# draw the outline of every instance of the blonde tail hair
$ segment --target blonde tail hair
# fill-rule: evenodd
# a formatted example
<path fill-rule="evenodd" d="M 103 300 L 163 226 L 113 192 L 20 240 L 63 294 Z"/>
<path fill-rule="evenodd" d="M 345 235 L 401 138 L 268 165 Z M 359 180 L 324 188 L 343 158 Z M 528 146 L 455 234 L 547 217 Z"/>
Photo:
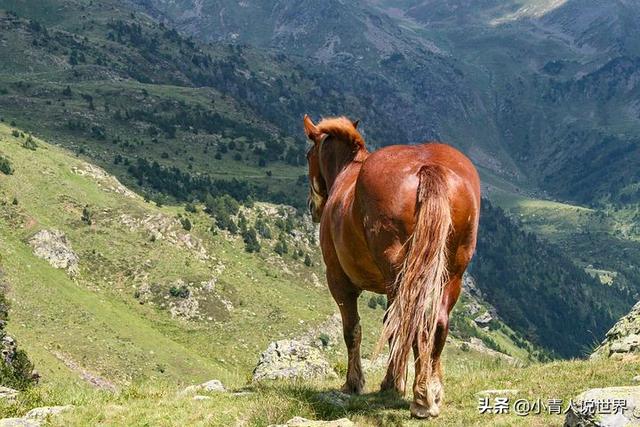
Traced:
<path fill-rule="evenodd" d="M 438 165 L 426 165 L 421 168 L 418 174 L 420 180 L 417 192 L 417 207 L 415 229 L 407 242 L 408 250 L 401 270 L 396 279 L 392 291 L 395 295 L 393 302 L 388 308 L 382 333 L 374 353 L 378 353 L 388 340 L 390 344 L 389 362 L 394 366 L 394 382 L 402 375 L 406 381 L 408 359 L 414 343 L 417 342 L 420 357 L 426 358 L 422 361 L 426 369 L 426 379 L 431 376 L 432 364 L 431 357 L 441 302 L 448 279 L 447 258 L 447 241 L 452 225 L 446 179 L 446 169 Z"/>

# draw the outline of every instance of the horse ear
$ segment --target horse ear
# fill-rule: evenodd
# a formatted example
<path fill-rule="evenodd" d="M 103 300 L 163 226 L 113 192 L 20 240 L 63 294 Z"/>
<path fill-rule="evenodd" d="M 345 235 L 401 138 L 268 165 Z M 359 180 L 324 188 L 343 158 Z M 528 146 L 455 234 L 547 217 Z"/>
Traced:
<path fill-rule="evenodd" d="M 352 122 L 352 123 L 353 126 L 356 130 L 359 124 L 360 120 L 356 120 Z"/>
<path fill-rule="evenodd" d="M 316 140 L 316 139 L 320 134 L 320 133 L 315 125 L 307 114 L 305 114 L 303 120 L 305 133 L 308 138 L 314 141 Z"/>

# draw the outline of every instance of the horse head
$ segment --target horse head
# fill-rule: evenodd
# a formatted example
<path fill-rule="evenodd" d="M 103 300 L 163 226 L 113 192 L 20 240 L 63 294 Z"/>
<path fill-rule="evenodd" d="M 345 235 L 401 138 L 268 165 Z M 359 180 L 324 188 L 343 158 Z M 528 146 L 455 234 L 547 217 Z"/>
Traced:
<path fill-rule="evenodd" d="M 318 125 L 314 124 L 307 114 L 304 118 L 304 131 L 312 144 L 307 154 L 309 169 L 309 180 L 310 186 L 309 191 L 308 206 L 314 222 L 319 222 L 331 188 L 338 174 L 346 167 L 353 162 L 362 162 L 368 154 L 364 140 L 357 130 L 358 121 L 353 122 L 345 117 L 340 117 L 323 119 Z"/>
<path fill-rule="evenodd" d="M 321 133 L 309 117 L 310 116 L 304 115 L 304 124 L 305 132 L 309 140 L 312 144 L 306 155 L 308 166 L 309 191 L 308 198 L 308 208 L 314 222 L 319 223 L 328 195 L 328 191 L 327 186 L 322 174 L 320 160 L 320 148 L 324 141 L 329 135 L 326 133 Z"/>

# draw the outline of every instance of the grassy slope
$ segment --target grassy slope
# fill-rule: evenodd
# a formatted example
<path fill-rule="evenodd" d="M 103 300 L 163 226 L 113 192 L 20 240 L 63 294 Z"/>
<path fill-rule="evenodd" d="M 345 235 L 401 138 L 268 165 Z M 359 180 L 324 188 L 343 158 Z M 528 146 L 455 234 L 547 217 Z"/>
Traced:
<path fill-rule="evenodd" d="M 21 138 L 12 137 L 6 127 L 1 127 L 2 154 L 11 159 L 16 171 L 12 176 L 2 176 L 2 198 L 4 202 L 0 235 L 6 251 L 3 264 L 12 285 L 11 297 L 14 302 L 12 331 L 39 365 L 47 366 L 50 353 L 58 347 L 80 365 L 90 367 L 102 376 L 123 382 L 142 377 L 169 377 L 186 381 L 211 377 L 214 373 L 228 382 L 243 382 L 247 374 L 244 370 L 254 362 L 259 352 L 270 340 L 259 333 L 247 333 L 239 343 L 236 338 L 244 331 L 255 331 L 267 324 L 274 336 L 295 331 L 299 321 L 322 319 L 335 310 L 327 292 L 310 285 L 309 276 L 312 270 L 291 259 L 287 261 L 290 273 L 279 272 L 280 264 L 272 257 L 256 257 L 245 254 L 238 239 L 227 240 L 222 236 L 205 240 L 206 247 L 215 260 L 200 262 L 191 252 L 162 241 L 153 242 L 142 232 L 131 232 L 118 223 L 121 213 L 136 216 L 161 213 L 172 218 L 179 208 L 169 207 L 160 209 L 139 199 L 132 199 L 103 191 L 92 179 L 74 174 L 70 168 L 85 165 L 61 150 L 38 141 L 39 147 L 35 152 L 21 147 Z M 216 291 L 236 305 L 229 322 L 224 322 L 227 314 L 215 305 L 207 314 L 213 317 L 213 322 L 185 323 L 171 320 L 165 311 L 142 304 L 133 298 L 136 271 L 146 262 L 150 283 L 168 284 L 179 278 L 195 282 L 218 277 Z M 74 280 L 33 256 L 25 241 L 41 228 L 56 228 L 65 232 L 80 259 L 80 275 Z M 195 225 L 193 234 L 208 234 L 209 220 L 203 213 L 191 217 Z M 94 213 L 94 226 L 88 227 L 79 221 L 82 208 L 86 203 Z M 268 316 L 276 308 L 281 309 L 280 321 L 267 321 Z M 221 263 L 226 267 L 220 275 L 215 270 Z M 10 203 L 14 195 L 20 201 L 16 207 Z"/>
<path fill-rule="evenodd" d="M 1 263 L 11 286 L 10 295 L 13 306 L 9 328 L 43 375 L 43 384 L 22 397 L 18 404 L 2 407 L 1 412 L 14 415 L 35 404 L 72 403 L 89 405 L 78 416 L 118 423 L 130 416 L 150 420 L 159 415 L 153 409 L 152 400 L 165 399 L 180 385 L 218 377 L 233 388 L 245 385 L 261 350 L 273 339 L 295 336 L 336 310 L 327 290 L 312 286 L 311 273 L 322 275 L 317 251 L 309 251 L 315 266 L 309 267 L 288 255 L 281 259 L 271 252 L 272 242 L 264 241 L 261 255 L 245 254 L 241 240 L 221 233 L 215 236 L 208 231 L 211 221 L 204 213 L 188 214 L 194 226 L 191 234 L 200 238 L 212 259 L 202 262 L 192 251 L 160 239 L 154 240 L 143 230 L 131 230 L 122 223 L 122 214 L 141 219 L 155 214 L 168 218 L 186 214 L 182 208 L 170 206 L 160 208 L 137 197 L 127 197 L 109 190 L 115 183 L 77 174 L 74 169 L 85 170 L 88 164 L 64 150 L 36 139 L 36 151 L 22 147 L 27 135 L 12 136 L 12 129 L 0 123 L 0 154 L 12 161 L 14 175 L 0 175 L 0 239 L 3 249 Z M 204 302 L 202 312 L 213 320 L 189 321 L 174 319 L 156 303 L 169 300 L 168 287 L 178 279 L 196 284 L 217 277 L 215 294 L 232 302 L 236 309 L 227 313 L 215 298 Z M 74 279 L 34 256 L 27 240 L 40 229 L 63 230 L 80 259 L 80 272 Z M 379 332 L 382 310 L 367 307 L 368 295 L 360 299 L 366 357 Z M 300 392 L 311 397 L 315 391 L 292 389 L 285 394 L 283 408 L 272 407 L 267 414 L 270 420 L 281 419 L 293 411 L 310 411 L 309 406 L 295 404 Z M 111 382 L 124 391 L 114 396 L 92 389 L 79 378 L 82 370 Z M 528 354 L 508 340 L 504 326 L 494 331 L 480 332 L 514 355 L 526 359 Z M 133 296 L 144 280 L 159 287 L 152 299 L 157 305 L 143 304 Z M 278 389 L 266 389 L 250 399 L 255 417 L 262 398 L 283 393 Z M 339 371 L 344 365 L 342 344 L 328 355 Z M 191 401 L 179 400 L 178 417 L 192 413 Z M 91 227 L 80 220 L 84 205 L 94 213 Z M 471 363 L 487 357 L 472 353 L 464 353 Z M 465 316 L 465 300 L 457 308 L 456 316 Z M 120 402 L 127 408 L 119 416 L 113 406 Z M 368 406 L 367 399 L 354 403 L 355 407 Z M 322 416 L 334 414 L 336 409 L 325 408 Z M 231 405 L 232 417 L 239 416 L 237 406 Z M 335 384 L 320 384 L 322 389 Z"/>

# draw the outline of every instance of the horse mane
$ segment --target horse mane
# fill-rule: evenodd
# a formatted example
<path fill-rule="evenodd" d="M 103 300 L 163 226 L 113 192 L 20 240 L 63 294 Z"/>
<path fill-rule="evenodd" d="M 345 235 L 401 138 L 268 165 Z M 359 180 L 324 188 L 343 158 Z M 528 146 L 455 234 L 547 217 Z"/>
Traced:
<path fill-rule="evenodd" d="M 321 133 L 325 133 L 337 138 L 352 143 L 357 150 L 365 148 L 365 141 L 352 122 L 348 118 L 341 116 L 342 117 L 324 118 L 318 123 L 317 128 Z"/>

